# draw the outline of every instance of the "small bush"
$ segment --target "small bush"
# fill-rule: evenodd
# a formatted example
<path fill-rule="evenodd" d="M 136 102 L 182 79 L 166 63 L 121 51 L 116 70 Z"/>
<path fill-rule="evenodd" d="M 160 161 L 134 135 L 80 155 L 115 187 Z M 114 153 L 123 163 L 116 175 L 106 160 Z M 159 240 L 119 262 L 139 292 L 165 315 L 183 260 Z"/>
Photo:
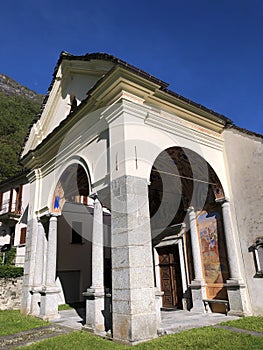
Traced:
<path fill-rule="evenodd" d="M 16 248 L 14 247 L 12 247 L 9 251 L 5 252 L 5 254 L 4 265 L 14 265 L 16 253 Z M 1 265 L 3 260 L 3 255 L 4 253 L 1 253 L 0 260 Z"/>
<path fill-rule="evenodd" d="M 13 266 L 3 265 L 4 266 L 0 266 L 0 278 L 14 278 L 23 276 L 23 268 L 21 267 L 17 267 Z"/>

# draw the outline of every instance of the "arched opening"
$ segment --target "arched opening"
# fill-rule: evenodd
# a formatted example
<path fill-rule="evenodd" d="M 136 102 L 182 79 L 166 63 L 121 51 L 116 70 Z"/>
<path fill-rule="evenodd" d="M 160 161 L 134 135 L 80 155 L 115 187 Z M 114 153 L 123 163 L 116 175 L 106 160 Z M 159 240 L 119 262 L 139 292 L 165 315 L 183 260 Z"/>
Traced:
<path fill-rule="evenodd" d="M 60 177 L 54 192 L 52 203 L 52 211 L 59 213 L 58 220 L 57 251 L 57 283 L 61 289 L 59 300 L 60 304 L 69 304 L 75 307 L 85 306 L 83 292 L 90 288 L 92 281 L 92 244 L 93 216 L 94 206 L 93 199 L 89 198 L 90 192 L 89 179 L 87 173 L 82 165 L 78 163 L 73 163 L 66 168 Z M 110 245 L 107 243 L 104 249 L 105 286 L 111 289 L 110 256 Z M 107 210 L 103 210 L 103 217 L 105 242 L 107 242 L 110 230 L 110 215 Z"/>
<path fill-rule="evenodd" d="M 192 251 L 197 248 L 192 246 L 191 236 L 188 213 L 188 209 L 193 207 L 196 217 L 196 224 L 200 249 L 203 277 L 206 284 L 207 299 L 227 299 L 227 292 L 224 284 L 229 277 L 220 199 L 224 200 L 224 192 L 221 184 L 215 172 L 205 159 L 192 150 L 179 147 L 173 147 L 164 151 L 158 156 L 153 165 L 150 178 L 149 195 L 149 204 L 153 244 L 158 254 L 159 272 L 156 272 L 156 279 L 161 289 L 164 293 L 162 302 L 163 308 L 185 308 L 190 309 L 192 305 L 191 291 L 189 286 L 195 278 L 194 264 Z M 224 307 L 216 304 L 212 306 L 215 312 L 224 312 Z"/>

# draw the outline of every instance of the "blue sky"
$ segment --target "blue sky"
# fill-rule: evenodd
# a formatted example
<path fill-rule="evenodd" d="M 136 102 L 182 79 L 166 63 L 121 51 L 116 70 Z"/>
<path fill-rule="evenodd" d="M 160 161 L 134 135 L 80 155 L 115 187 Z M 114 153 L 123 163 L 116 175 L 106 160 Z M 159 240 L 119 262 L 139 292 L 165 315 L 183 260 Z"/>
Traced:
<path fill-rule="evenodd" d="M 170 84 L 170 89 L 190 99 L 227 116 L 239 126 L 263 134 L 263 0 L 257 0 L 145 0 L 117 1 L 61 0 L 10 0 L 1 3 L 0 16 L 1 41 L 0 46 L 0 72 L 7 75 L 39 93 L 46 93 L 51 80 L 54 67 L 61 51 L 67 51 L 73 54 L 84 54 L 88 52 L 105 52 L 110 53 L 140 68 Z"/>

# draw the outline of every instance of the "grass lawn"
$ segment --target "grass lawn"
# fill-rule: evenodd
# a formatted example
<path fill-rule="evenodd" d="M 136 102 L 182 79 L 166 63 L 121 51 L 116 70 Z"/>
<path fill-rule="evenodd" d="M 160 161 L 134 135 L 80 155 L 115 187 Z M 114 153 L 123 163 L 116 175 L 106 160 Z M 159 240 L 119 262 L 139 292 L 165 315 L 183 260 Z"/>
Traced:
<path fill-rule="evenodd" d="M 69 305 L 67 304 L 61 304 L 63 305 L 59 305 L 58 308 L 59 311 L 68 310 L 74 309 Z"/>
<path fill-rule="evenodd" d="M 12 334 L 27 330 L 34 328 L 43 326 L 48 325 L 48 322 L 42 320 L 34 317 L 28 316 L 26 317 L 21 315 L 19 310 L 0 310 L 0 336 L 3 336 Z"/>
<path fill-rule="evenodd" d="M 263 332 L 263 317 L 251 316 L 252 317 L 239 318 L 241 319 L 226 322 L 220 323 L 223 325 L 233 327 L 240 328 L 253 331 Z"/>
<path fill-rule="evenodd" d="M 237 350 L 235 349 L 246 350 L 248 349 L 259 350 L 263 349 L 263 337 L 253 336 L 246 334 L 233 332 L 228 330 L 210 327 L 197 328 L 176 334 L 164 336 L 145 343 L 139 344 L 133 347 L 136 350 L 154 350 L 197 349 L 199 350 L 204 349 Z M 92 334 L 82 331 L 77 331 L 72 333 L 44 340 L 26 347 L 27 350 L 37 349 L 68 350 L 76 349 L 81 350 L 126 350 L 131 349 L 131 347 L 115 343 L 111 341 L 103 339 Z M 19 311 L 0 311 L 0 336 L 11 334 L 38 327 L 49 324 L 37 318 L 31 317 L 27 317 L 20 315 Z M 248 317 L 239 320 L 226 322 L 222 323 L 225 325 L 258 331 L 263 331 L 263 317 Z"/>
<path fill-rule="evenodd" d="M 58 306 L 58 310 L 60 311 L 65 310 L 70 310 L 74 308 L 85 308 L 85 303 L 83 302 L 76 302 L 78 303 L 67 304 L 63 304 Z"/>
<path fill-rule="evenodd" d="M 78 349 L 79 350 L 126 350 L 130 349 L 141 350 L 161 350 L 190 349 L 221 349 L 234 350 L 238 349 L 243 350 L 251 349 L 256 350 L 263 350 L 263 337 L 257 337 L 246 334 L 235 333 L 221 329 L 217 329 L 212 327 L 203 327 L 205 328 L 195 329 L 176 334 L 166 336 L 144 343 L 131 347 L 119 344 L 97 337 L 92 334 L 81 331 L 45 340 L 41 342 L 27 346 L 27 350 L 39 349 L 45 350 L 49 349 L 56 350 Z"/>

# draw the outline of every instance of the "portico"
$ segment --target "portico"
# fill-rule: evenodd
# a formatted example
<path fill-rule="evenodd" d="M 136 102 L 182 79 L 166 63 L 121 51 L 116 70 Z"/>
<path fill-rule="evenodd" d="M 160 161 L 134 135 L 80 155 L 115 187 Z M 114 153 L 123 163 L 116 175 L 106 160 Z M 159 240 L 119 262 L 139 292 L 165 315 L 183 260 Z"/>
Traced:
<path fill-rule="evenodd" d="M 31 170 L 29 178 L 32 190 L 29 214 L 28 244 L 26 258 L 22 312 L 51 320 L 59 317 L 58 304 L 85 302 L 86 310 L 85 329 L 101 335 L 110 334 L 116 341 L 133 344 L 157 337 L 161 324 L 161 308 L 180 309 L 205 313 L 204 299 L 228 299 L 231 314 L 242 315 L 250 312 L 238 245 L 234 211 L 224 154 L 223 130 L 228 121 L 213 112 L 185 101 L 166 91 L 165 83 L 116 61 L 110 56 L 69 56 L 62 54 L 55 71 L 49 97 L 41 116 L 30 133 L 22 155 L 23 161 Z M 74 94 L 77 105 L 69 110 L 67 106 Z M 99 77 L 97 82 L 93 87 L 90 75 Z M 210 311 L 222 312 L 220 306 Z"/>

